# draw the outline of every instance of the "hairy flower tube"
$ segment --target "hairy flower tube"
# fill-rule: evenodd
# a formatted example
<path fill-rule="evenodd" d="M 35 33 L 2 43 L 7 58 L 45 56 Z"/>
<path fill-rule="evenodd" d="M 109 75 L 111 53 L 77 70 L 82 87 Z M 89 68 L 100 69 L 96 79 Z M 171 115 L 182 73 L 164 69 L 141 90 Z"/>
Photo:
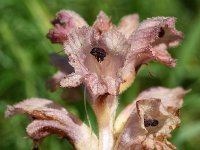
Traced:
<path fill-rule="evenodd" d="M 53 55 L 51 56 L 53 64 L 58 68 L 58 72 L 48 80 L 48 87 L 53 91 L 59 87 L 68 88 L 83 86 L 86 90 L 89 97 L 88 101 L 92 108 L 96 116 L 99 131 L 98 136 L 85 124 L 75 116 L 71 114 L 64 108 L 59 105 L 55 104 L 50 100 L 38 98 L 34 98 L 28 99 L 13 106 L 8 106 L 6 113 L 7 118 L 16 114 L 26 114 L 32 117 L 33 121 L 27 126 L 27 134 L 34 141 L 40 141 L 50 134 L 56 134 L 70 141 L 76 150 L 140 150 L 145 149 L 152 150 L 156 149 L 161 150 L 177 149 L 168 140 L 171 136 L 171 132 L 180 125 L 179 112 L 183 102 L 183 96 L 188 92 L 180 87 L 170 89 L 162 87 L 155 87 L 143 92 L 116 117 L 115 117 L 118 104 L 118 96 L 130 86 L 133 82 L 141 65 L 151 61 L 156 61 L 171 67 L 175 67 L 176 62 L 170 55 L 166 49 L 177 46 L 183 37 L 182 33 L 176 30 L 175 25 L 176 19 L 172 17 L 160 17 L 150 18 L 139 23 L 139 18 L 137 14 L 128 15 L 123 17 L 117 26 L 112 23 L 110 19 L 102 10 L 98 15 L 96 20 L 92 26 L 89 26 L 86 21 L 73 11 L 63 10 L 57 13 L 56 17 L 52 22 L 54 28 L 49 30 L 47 37 L 54 43 L 63 45 L 66 56 Z"/>

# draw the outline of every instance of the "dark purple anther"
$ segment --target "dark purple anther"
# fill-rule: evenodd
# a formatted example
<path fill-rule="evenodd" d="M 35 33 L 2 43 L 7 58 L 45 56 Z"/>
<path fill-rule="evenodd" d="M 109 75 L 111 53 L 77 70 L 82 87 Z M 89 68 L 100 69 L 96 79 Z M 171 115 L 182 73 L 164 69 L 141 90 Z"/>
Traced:
<path fill-rule="evenodd" d="M 93 57 L 94 55 L 98 62 L 99 62 L 103 61 L 106 56 L 106 53 L 104 49 L 100 48 L 93 48 L 90 53 L 91 55 L 92 53 Z"/>

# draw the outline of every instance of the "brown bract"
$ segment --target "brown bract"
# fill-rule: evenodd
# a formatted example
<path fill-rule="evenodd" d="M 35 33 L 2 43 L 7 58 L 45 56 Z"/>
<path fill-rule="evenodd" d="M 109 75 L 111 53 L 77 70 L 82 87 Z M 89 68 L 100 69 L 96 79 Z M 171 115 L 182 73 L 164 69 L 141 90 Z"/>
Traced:
<path fill-rule="evenodd" d="M 165 88 L 160 87 L 156 88 L 152 88 L 141 93 L 132 104 L 129 105 L 120 113 L 115 122 L 115 137 L 117 141 L 115 147 L 115 149 L 156 149 L 154 148 L 167 150 L 170 149 L 177 149 L 171 144 L 167 140 L 170 136 L 171 131 L 178 127 L 180 123 L 179 114 L 179 110 L 182 105 L 183 96 L 188 92 L 180 88 L 169 89 Z"/>
<path fill-rule="evenodd" d="M 97 139 L 94 133 L 93 134 L 89 127 L 76 117 L 68 112 L 67 111 L 67 110 L 60 106 L 47 99 L 36 98 L 32 98 L 21 102 L 13 106 L 8 106 L 7 109 L 6 114 L 5 112 L 6 117 L 10 117 L 17 114 L 26 114 L 32 117 L 33 121 L 29 124 L 26 131 L 27 131 L 28 136 L 34 140 L 34 141 L 38 141 L 42 139 L 50 134 L 56 134 L 64 138 L 68 139 L 71 143 L 71 144 L 75 146 L 76 149 L 91 149 L 89 150 L 97 149 Z"/>

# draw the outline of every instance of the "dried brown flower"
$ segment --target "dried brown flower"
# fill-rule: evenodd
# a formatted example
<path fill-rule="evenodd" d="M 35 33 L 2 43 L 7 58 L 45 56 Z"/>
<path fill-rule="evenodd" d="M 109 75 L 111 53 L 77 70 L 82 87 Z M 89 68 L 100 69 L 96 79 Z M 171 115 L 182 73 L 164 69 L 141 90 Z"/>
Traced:
<path fill-rule="evenodd" d="M 115 122 L 115 136 L 117 140 L 116 149 L 156 149 L 165 149 L 163 150 L 172 149 L 176 148 L 170 143 L 166 140 L 171 137 L 170 136 L 171 131 L 178 127 L 180 123 L 179 114 L 179 110 L 182 106 L 183 96 L 188 92 L 180 88 L 169 89 L 165 88 L 160 87 L 156 88 L 152 88 L 141 93 L 132 104 L 129 105 L 120 113 Z"/>

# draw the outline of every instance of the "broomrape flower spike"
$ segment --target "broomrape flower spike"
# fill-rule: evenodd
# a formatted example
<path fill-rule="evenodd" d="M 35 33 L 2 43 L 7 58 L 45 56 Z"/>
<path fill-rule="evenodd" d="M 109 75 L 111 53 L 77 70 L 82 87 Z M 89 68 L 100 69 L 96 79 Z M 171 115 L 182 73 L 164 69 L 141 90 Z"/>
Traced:
<path fill-rule="evenodd" d="M 63 45 L 66 56 L 60 56 L 57 54 L 51 54 L 52 63 L 58 68 L 58 72 L 54 76 L 48 80 L 47 85 L 53 91 L 60 87 L 59 86 L 67 88 L 76 87 L 83 85 L 86 89 L 89 96 L 88 100 L 95 113 L 99 130 L 98 136 L 85 124 L 75 116 L 71 114 L 64 108 L 59 105 L 55 104 L 50 100 L 38 98 L 34 98 L 28 99 L 13 106 L 8 106 L 5 115 L 9 117 L 19 114 L 26 114 L 34 118 L 28 126 L 26 130 L 28 136 L 32 139 L 34 144 L 33 149 L 38 149 L 39 145 L 44 138 L 50 134 L 56 134 L 70 141 L 76 150 L 138 150 L 147 149 L 151 150 L 156 149 L 161 150 L 177 149 L 168 140 L 171 136 L 171 132 L 180 125 L 179 112 L 183 102 L 183 96 L 188 92 L 180 87 L 171 89 L 160 87 L 151 88 L 143 92 L 115 118 L 115 115 L 118 104 L 118 96 L 130 86 L 133 82 L 141 65 L 150 61 L 156 61 L 171 67 L 175 67 L 176 62 L 170 55 L 166 49 L 177 46 L 183 37 L 182 33 L 176 30 L 175 25 L 176 19 L 172 17 L 160 17 L 150 18 L 140 23 L 138 14 L 133 14 L 123 17 L 117 26 L 112 23 L 110 18 L 102 10 L 98 15 L 96 20 L 92 26 L 88 25 L 85 20 L 76 13 L 68 10 L 62 10 L 56 14 L 56 18 L 52 22 L 54 28 L 49 30 L 47 37 L 54 43 Z"/>

